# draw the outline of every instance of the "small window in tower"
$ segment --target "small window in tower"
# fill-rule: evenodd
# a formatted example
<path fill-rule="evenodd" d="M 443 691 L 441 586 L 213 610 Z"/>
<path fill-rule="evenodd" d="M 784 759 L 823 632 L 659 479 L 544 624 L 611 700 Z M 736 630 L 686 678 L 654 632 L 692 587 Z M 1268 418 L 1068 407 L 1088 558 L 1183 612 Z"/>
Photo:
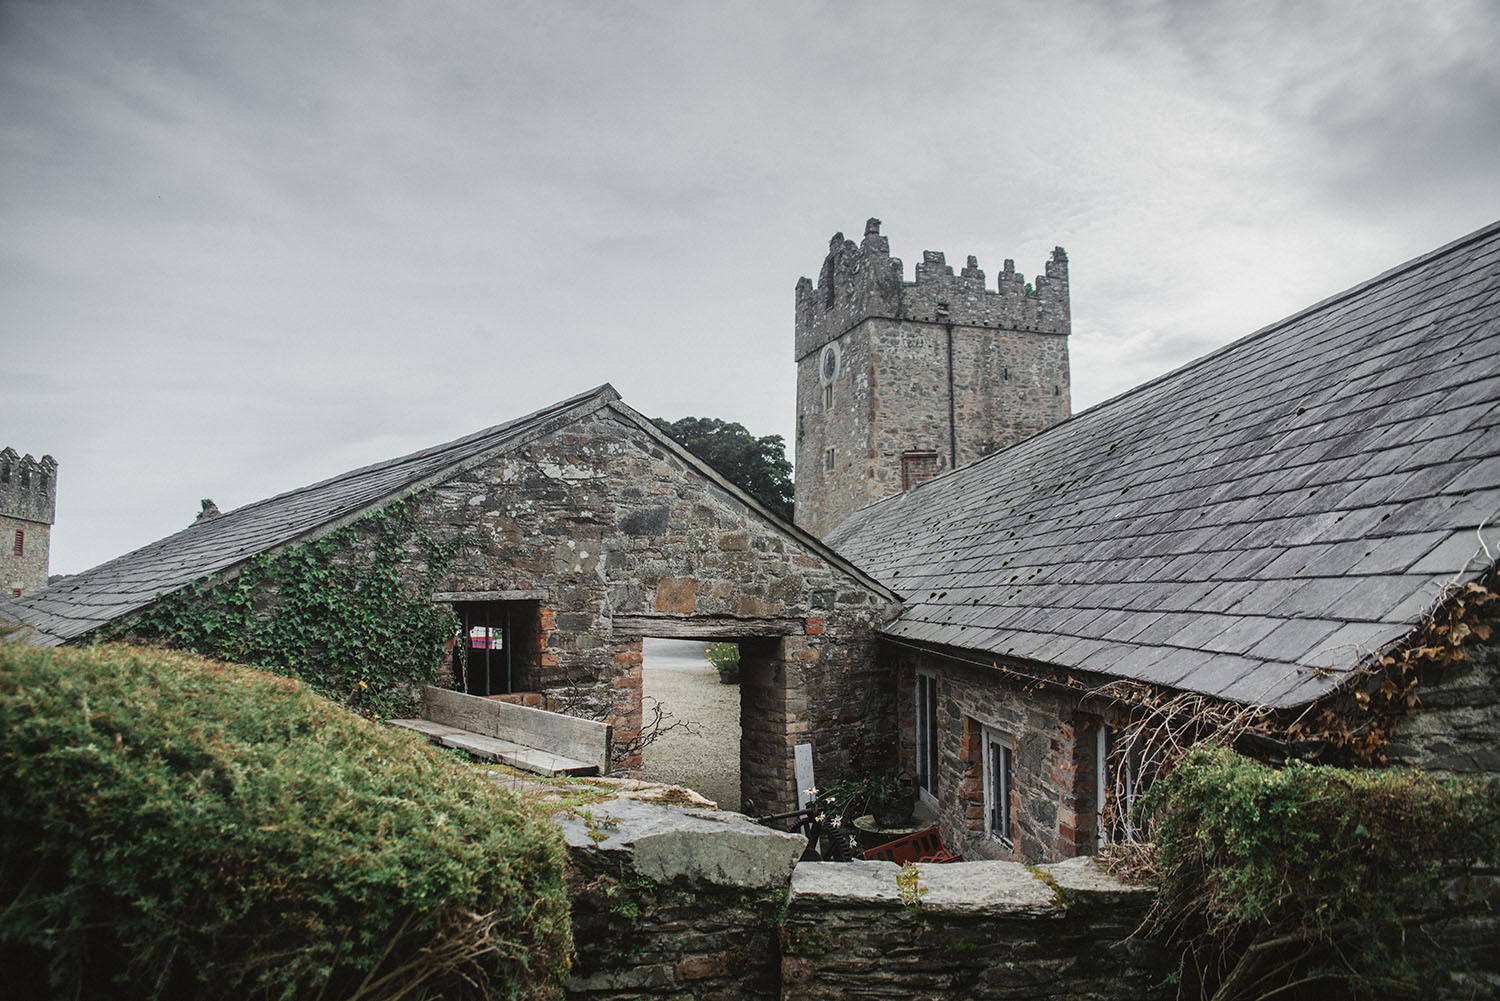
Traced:
<path fill-rule="evenodd" d="M 834 387 L 841 370 L 841 353 L 836 343 L 830 343 L 824 347 L 821 357 L 818 376 L 822 389 L 822 408 L 825 413 L 832 408 L 834 397 Z"/>
<path fill-rule="evenodd" d="M 14 544 L 14 555 L 21 558 L 24 554 L 24 544 L 25 534 L 24 530 L 18 529 L 15 531 Z"/>
<path fill-rule="evenodd" d="M 938 457 L 936 451 L 924 450 L 911 450 L 903 453 L 901 459 L 902 491 L 907 490 L 921 482 L 933 477 L 938 472 Z"/>
<path fill-rule="evenodd" d="M 825 470 L 833 470 L 835 466 L 835 451 L 832 447 L 825 450 L 824 463 Z"/>
<path fill-rule="evenodd" d="M 0 482 L 8 483 L 11 479 L 11 467 L 9 462 L 0 464 Z"/>
<path fill-rule="evenodd" d="M 21 597 L 23 592 L 21 587 L 13 587 L 11 590 L 12 597 Z"/>

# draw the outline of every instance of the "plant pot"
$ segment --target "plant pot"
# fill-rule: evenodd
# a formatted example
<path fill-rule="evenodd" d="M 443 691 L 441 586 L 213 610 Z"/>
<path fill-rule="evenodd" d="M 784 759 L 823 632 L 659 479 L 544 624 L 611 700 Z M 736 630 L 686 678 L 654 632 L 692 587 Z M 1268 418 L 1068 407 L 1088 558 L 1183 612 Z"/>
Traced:
<path fill-rule="evenodd" d="M 726 670 L 720 669 L 718 673 L 718 679 L 721 684 L 731 685 L 740 683 L 740 675 L 737 667 L 732 669 Z"/>

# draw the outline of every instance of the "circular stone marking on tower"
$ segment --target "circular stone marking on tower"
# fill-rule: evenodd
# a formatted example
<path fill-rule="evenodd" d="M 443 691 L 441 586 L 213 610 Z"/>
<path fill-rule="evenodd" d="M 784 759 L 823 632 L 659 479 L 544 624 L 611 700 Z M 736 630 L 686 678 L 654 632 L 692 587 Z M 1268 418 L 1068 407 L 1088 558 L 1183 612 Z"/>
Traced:
<path fill-rule="evenodd" d="M 838 374 L 840 358 L 837 346 L 829 343 L 824 349 L 821 361 L 821 381 L 825 384 L 833 382 Z"/>

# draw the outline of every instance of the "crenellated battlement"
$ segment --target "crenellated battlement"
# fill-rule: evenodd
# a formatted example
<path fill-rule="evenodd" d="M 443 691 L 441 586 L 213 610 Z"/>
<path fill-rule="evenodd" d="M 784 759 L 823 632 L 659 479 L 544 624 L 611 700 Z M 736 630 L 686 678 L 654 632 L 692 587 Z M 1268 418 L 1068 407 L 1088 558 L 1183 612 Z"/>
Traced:
<path fill-rule="evenodd" d="M 993 289 L 986 288 L 986 275 L 972 254 L 957 275 L 939 251 L 926 251 L 914 270 L 914 282 L 905 282 L 903 261 L 890 256 L 888 239 L 880 233 L 881 220 L 870 218 L 858 246 L 839 232 L 833 236 L 816 286 L 806 276 L 797 281 L 795 356 L 800 361 L 862 321 L 871 317 L 983 327 L 1067 336 L 1071 329 L 1067 254 L 1058 246 L 1028 294 L 1025 276 L 1015 271 L 1013 260 L 1007 259 Z"/>
<path fill-rule="evenodd" d="M 29 454 L 22 456 L 9 446 L 0 450 L 0 515 L 27 521 L 50 525 L 55 522 L 56 478 L 57 462 L 51 455 L 44 455 L 39 461 Z"/>

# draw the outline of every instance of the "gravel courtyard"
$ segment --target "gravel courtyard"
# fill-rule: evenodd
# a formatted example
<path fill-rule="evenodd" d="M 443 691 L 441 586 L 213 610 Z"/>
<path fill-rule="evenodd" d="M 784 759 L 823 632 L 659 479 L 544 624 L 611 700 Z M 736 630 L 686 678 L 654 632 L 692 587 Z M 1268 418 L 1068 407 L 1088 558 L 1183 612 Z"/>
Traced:
<path fill-rule="evenodd" d="M 675 718 L 697 724 L 695 735 L 680 728 L 666 734 L 645 749 L 641 777 L 648 780 L 685 786 L 718 803 L 721 809 L 738 810 L 740 803 L 739 746 L 739 687 L 720 683 L 716 671 L 708 665 L 704 652 L 707 644 L 701 641 L 646 638 L 643 645 L 643 697 L 658 700 Z"/>

